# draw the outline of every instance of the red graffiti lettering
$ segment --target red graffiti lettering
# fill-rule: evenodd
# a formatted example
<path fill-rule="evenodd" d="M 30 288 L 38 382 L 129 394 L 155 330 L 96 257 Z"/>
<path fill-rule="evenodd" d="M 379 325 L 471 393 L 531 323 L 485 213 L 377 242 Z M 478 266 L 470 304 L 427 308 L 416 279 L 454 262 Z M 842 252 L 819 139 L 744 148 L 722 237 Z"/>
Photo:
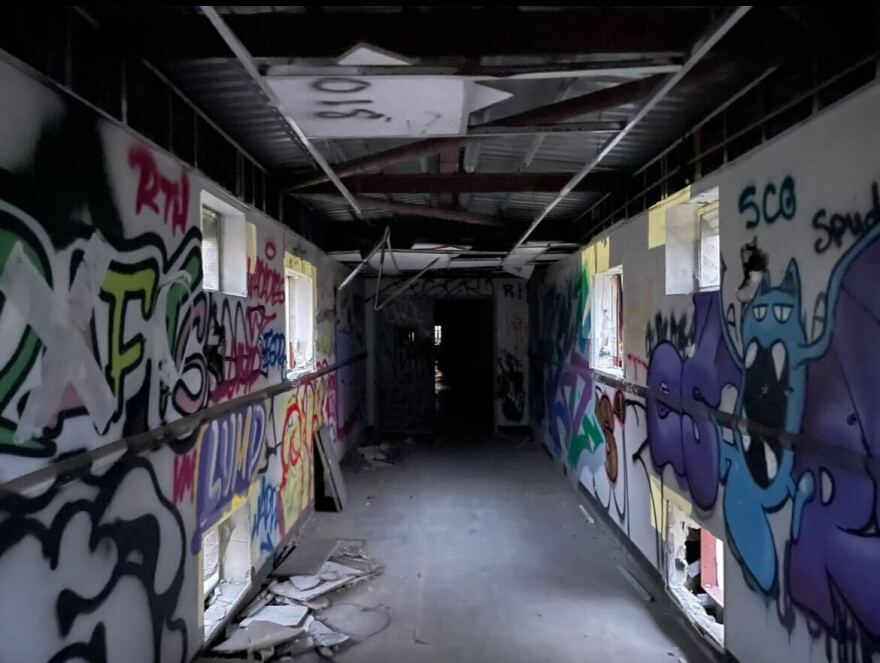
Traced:
<path fill-rule="evenodd" d="M 164 204 L 162 210 L 163 220 L 166 226 L 170 217 L 172 225 L 172 234 L 176 235 L 177 231 L 185 232 L 188 224 L 190 186 L 188 176 L 182 168 L 179 181 L 174 181 L 164 176 L 160 171 L 150 151 L 142 146 L 135 146 L 130 151 L 128 157 L 130 167 L 139 171 L 139 181 L 135 204 L 135 213 L 139 215 L 145 207 L 157 214 L 161 213 L 158 199 L 161 194 Z"/>
<path fill-rule="evenodd" d="M 270 304 L 284 304 L 284 283 L 282 275 L 277 269 L 273 269 L 269 264 L 258 258 L 254 270 L 249 279 L 248 288 L 249 299 L 261 301 Z"/>
<path fill-rule="evenodd" d="M 276 314 L 267 314 L 264 306 L 253 306 L 247 308 L 245 321 L 237 307 L 233 318 L 230 309 L 224 308 L 223 321 L 224 346 L 221 351 L 223 359 L 223 378 L 212 392 L 212 398 L 215 403 L 231 398 L 241 393 L 248 393 L 259 378 L 265 375 L 262 369 L 262 350 L 260 345 L 263 333 L 267 326 L 277 318 Z"/>
<path fill-rule="evenodd" d="M 273 260 L 276 255 L 276 248 L 274 242 L 268 241 L 265 246 L 265 255 L 268 260 Z"/>
<path fill-rule="evenodd" d="M 173 481 L 173 500 L 175 504 L 180 504 L 188 493 L 192 500 L 194 493 L 194 477 L 196 462 L 196 455 L 193 451 L 185 455 L 175 456 L 174 460 Z"/>

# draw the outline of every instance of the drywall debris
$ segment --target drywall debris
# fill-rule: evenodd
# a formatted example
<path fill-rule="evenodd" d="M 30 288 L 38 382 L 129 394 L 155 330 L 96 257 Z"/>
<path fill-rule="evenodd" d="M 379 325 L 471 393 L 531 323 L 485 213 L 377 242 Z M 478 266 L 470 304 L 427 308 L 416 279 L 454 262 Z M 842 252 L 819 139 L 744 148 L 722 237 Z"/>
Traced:
<path fill-rule="evenodd" d="M 334 656 L 341 645 L 367 638 L 387 628 L 391 621 L 387 606 L 369 607 L 346 602 L 333 606 L 325 594 L 377 576 L 384 568 L 365 553 L 366 541 L 358 539 L 327 540 L 313 546 L 302 546 L 301 557 L 288 565 L 287 569 L 307 569 L 313 573 L 284 576 L 276 568 L 275 578 L 239 615 L 240 623 L 233 627 L 226 640 L 214 648 L 212 652 L 235 660 L 260 661 L 304 663 Z M 329 555 L 320 565 L 313 560 Z"/>
<path fill-rule="evenodd" d="M 295 575 L 288 578 L 291 584 L 298 589 L 303 591 L 312 589 L 329 579 L 318 575 Z"/>
<path fill-rule="evenodd" d="M 317 574 L 322 566 L 333 554 L 339 543 L 339 539 L 317 538 L 318 539 L 306 540 L 297 544 L 296 548 L 271 572 L 271 576 L 280 577 L 311 575 Z"/>
<path fill-rule="evenodd" d="M 232 653 L 246 651 L 258 651 L 272 648 L 281 643 L 294 639 L 304 632 L 304 628 L 293 628 L 264 621 L 254 621 L 246 626 L 238 626 L 226 640 L 213 648 L 215 652 L 223 653 L 227 652 Z"/>
<path fill-rule="evenodd" d="M 355 472 L 364 471 L 369 471 L 392 466 L 400 462 L 406 455 L 416 441 L 410 437 L 400 441 L 388 441 L 377 444 L 358 447 L 346 460 L 346 467 Z"/>
<path fill-rule="evenodd" d="M 590 525 L 594 525 L 596 520 L 591 516 L 583 505 L 579 505 L 579 509 L 580 509 L 584 517 Z"/>
<path fill-rule="evenodd" d="M 312 600 L 304 602 L 311 610 L 321 610 L 325 609 L 329 607 L 331 603 L 328 597 L 324 596 Z"/>
<path fill-rule="evenodd" d="M 243 610 L 242 615 L 245 617 L 250 617 L 271 602 L 272 597 L 270 593 L 266 591 L 262 591 L 255 597 L 247 607 Z"/>
<path fill-rule="evenodd" d="M 349 636 L 335 631 L 320 621 L 316 620 L 312 620 L 308 627 L 308 633 L 314 641 L 319 647 L 334 647 L 349 641 Z"/>
<path fill-rule="evenodd" d="M 277 648 L 275 653 L 279 660 L 289 660 L 313 651 L 317 645 L 310 635 L 305 634 L 295 640 L 285 643 Z"/>
<path fill-rule="evenodd" d="M 290 580 L 270 585 L 270 591 L 274 594 L 300 602 L 308 601 L 343 587 L 376 575 L 379 570 L 367 571 L 356 569 L 330 560 L 322 567 L 320 575 L 321 583 L 309 589 L 301 589 Z"/>
<path fill-rule="evenodd" d="M 244 619 L 241 623 L 242 626 L 247 626 L 255 621 L 264 621 L 274 623 L 283 626 L 295 627 L 300 625 L 309 613 L 309 609 L 306 605 L 290 604 L 288 605 L 267 605 L 255 613 L 254 616 Z"/>

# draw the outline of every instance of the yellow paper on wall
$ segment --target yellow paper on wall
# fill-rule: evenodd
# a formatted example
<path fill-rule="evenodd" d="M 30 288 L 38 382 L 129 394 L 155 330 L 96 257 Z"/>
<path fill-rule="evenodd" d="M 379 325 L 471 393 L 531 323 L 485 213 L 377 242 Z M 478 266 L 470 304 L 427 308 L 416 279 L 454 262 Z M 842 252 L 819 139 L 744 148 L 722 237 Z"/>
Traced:
<path fill-rule="evenodd" d="M 588 277 L 592 277 L 596 272 L 596 249 L 595 245 L 591 245 L 582 250 L 582 265 Z"/>
<path fill-rule="evenodd" d="M 596 243 L 596 267 L 597 273 L 608 271 L 610 263 L 610 237 L 607 238 Z"/>
<path fill-rule="evenodd" d="M 665 225 L 665 207 L 658 209 L 650 209 L 648 216 L 648 248 L 651 249 L 665 245 L 666 230 Z"/>
<path fill-rule="evenodd" d="M 667 210 L 690 199 L 690 185 L 658 202 L 649 209 L 648 216 L 648 248 L 650 249 L 665 245 L 666 236 L 666 224 L 665 222 Z"/>

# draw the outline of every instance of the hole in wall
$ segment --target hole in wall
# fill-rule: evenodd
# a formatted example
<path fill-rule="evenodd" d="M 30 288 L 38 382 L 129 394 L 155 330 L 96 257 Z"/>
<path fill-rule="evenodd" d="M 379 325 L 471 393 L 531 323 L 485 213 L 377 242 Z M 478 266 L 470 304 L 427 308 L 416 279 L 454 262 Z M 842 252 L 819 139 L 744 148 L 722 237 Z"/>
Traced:
<path fill-rule="evenodd" d="M 707 530 L 701 527 L 674 504 L 668 503 L 669 515 L 667 533 L 667 584 L 669 591 L 688 619 L 699 631 L 720 647 L 724 646 L 724 543 Z"/>
<path fill-rule="evenodd" d="M 238 603 L 245 595 L 250 585 L 252 575 L 250 533 L 247 503 L 245 502 L 226 518 L 203 534 L 200 558 L 203 582 L 202 586 L 204 635 L 205 640 L 210 639 L 221 625 L 224 619 L 236 609 Z"/>

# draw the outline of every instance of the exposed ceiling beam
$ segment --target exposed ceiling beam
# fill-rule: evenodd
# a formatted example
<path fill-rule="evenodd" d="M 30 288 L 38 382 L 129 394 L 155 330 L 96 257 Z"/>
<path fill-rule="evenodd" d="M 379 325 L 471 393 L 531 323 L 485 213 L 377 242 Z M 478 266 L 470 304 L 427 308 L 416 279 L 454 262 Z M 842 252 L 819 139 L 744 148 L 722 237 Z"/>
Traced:
<path fill-rule="evenodd" d="M 234 32 L 217 12 L 213 6 L 201 6 L 202 11 L 226 46 L 232 51 L 241 66 L 259 87 L 270 102 L 278 111 L 282 119 L 290 128 L 324 173 L 327 180 L 332 182 L 335 187 L 357 217 L 362 217 L 361 211 L 353 197 L 323 156 L 305 135 L 295 120 L 283 111 L 274 91 L 270 88 L 258 71 L 251 55 Z"/>
<path fill-rule="evenodd" d="M 621 84 L 544 106 L 479 125 L 474 128 L 483 130 L 493 127 L 517 127 L 558 123 L 587 114 L 602 111 L 640 101 L 664 79 L 658 75 Z M 339 164 L 334 164 L 334 172 L 343 178 L 358 174 L 379 170 L 400 162 L 437 153 L 443 150 L 462 147 L 472 140 L 478 140 L 486 136 L 471 135 L 454 137 L 432 138 L 418 141 Z M 317 175 L 295 183 L 302 186 L 318 184 L 327 181 L 327 176 Z"/>
<path fill-rule="evenodd" d="M 474 126 L 468 132 L 468 136 L 484 136 L 489 137 L 550 134 L 557 133 L 610 133 L 620 131 L 626 122 L 605 120 L 603 121 L 581 122 L 561 122 L 554 124 L 547 124 L 515 126 Z"/>
<path fill-rule="evenodd" d="M 672 73 L 680 68 L 680 58 L 659 57 L 655 58 L 629 58 L 621 60 L 599 61 L 574 61 L 521 65 L 488 65 L 469 63 L 454 65 L 384 65 L 366 66 L 316 65 L 313 60 L 303 60 L 282 64 L 266 64 L 264 72 L 265 76 L 290 77 L 352 77 L 375 76 L 455 76 L 469 78 L 476 81 L 565 79 L 609 76 L 636 77 L 658 74 Z"/>
<path fill-rule="evenodd" d="M 552 211 L 588 174 L 592 172 L 629 132 L 637 126 L 656 106 L 706 55 L 750 11 L 751 6 L 738 6 L 698 41 L 681 70 L 666 77 L 651 95 L 641 106 L 636 114 L 629 120 L 624 128 L 607 142 L 595 157 L 573 176 L 557 195 L 538 215 L 510 251 L 509 258 L 525 242 L 539 225 Z"/>
<path fill-rule="evenodd" d="M 353 193 L 428 193 L 437 194 L 460 193 L 529 192 L 557 192 L 571 179 L 572 173 L 478 173 L 474 174 L 429 174 L 425 175 L 365 174 L 344 179 L 347 186 Z M 625 173 L 607 172 L 595 172 L 582 180 L 574 190 L 592 192 L 606 192 L 619 188 L 629 180 Z M 305 193 L 332 192 L 334 188 L 328 182 L 315 187 L 293 191 Z"/>
<path fill-rule="evenodd" d="M 511 223 L 498 218 L 449 209 L 404 203 L 362 196 L 357 196 L 356 199 L 361 208 L 403 215 L 437 219 L 475 225 L 499 228 L 508 228 Z M 321 204 L 345 204 L 343 196 L 330 194 L 313 194 L 299 193 L 295 195 L 303 201 Z"/>
<path fill-rule="evenodd" d="M 224 18 L 255 57 L 338 57 L 359 42 L 364 41 L 409 57 L 432 58 L 450 56 L 476 58 L 491 55 L 541 55 L 551 53 L 642 54 L 679 54 L 687 50 L 711 20 L 711 9 L 695 7 L 596 7 L 519 11 L 508 7 L 472 8 L 450 6 L 426 11 L 364 13 L 351 12 L 224 14 Z M 198 15 L 140 12 L 133 15 L 117 15 L 118 19 L 126 20 L 143 37 L 141 45 L 147 57 L 177 59 L 228 57 L 222 41 L 208 29 Z"/>

